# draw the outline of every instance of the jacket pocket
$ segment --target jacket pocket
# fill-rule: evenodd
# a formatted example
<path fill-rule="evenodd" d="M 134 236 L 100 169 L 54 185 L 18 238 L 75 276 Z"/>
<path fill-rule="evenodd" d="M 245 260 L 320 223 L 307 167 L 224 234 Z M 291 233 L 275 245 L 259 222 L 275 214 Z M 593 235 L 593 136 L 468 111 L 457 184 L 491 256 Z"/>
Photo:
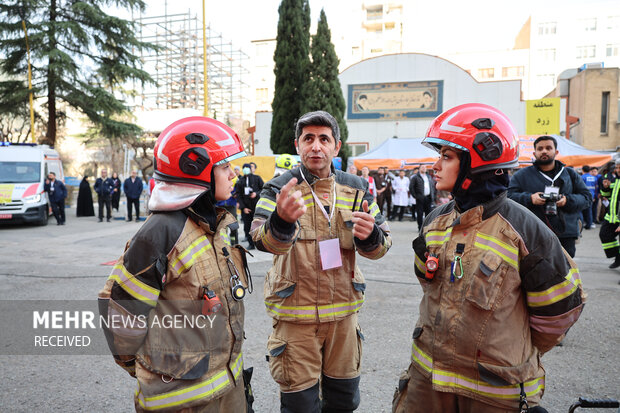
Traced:
<path fill-rule="evenodd" d="M 465 298 L 473 304 L 482 309 L 489 310 L 492 308 L 495 301 L 501 288 L 507 268 L 503 264 L 503 259 L 491 251 L 486 251 L 480 261 L 479 267 L 475 274 L 473 279 L 470 284 Z"/>
<path fill-rule="evenodd" d="M 267 357 L 271 374 L 274 380 L 281 385 L 288 386 L 290 381 L 285 367 L 286 363 L 285 362 L 287 342 L 272 335 L 268 338 L 267 350 L 268 352 Z"/>
<path fill-rule="evenodd" d="M 501 366 L 479 361 L 477 363 L 480 379 L 490 384 L 497 386 L 504 386 L 522 383 L 540 377 L 544 375 L 544 371 L 540 365 L 540 353 L 534 350 L 528 358 L 521 364 L 514 366 Z"/>
<path fill-rule="evenodd" d="M 293 294 L 296 287 L 296 283 L 289 279 L 282 276 L 277 273 L 273 267 L 268 272 L 264 285 L 264 296 L 266 301 L 275 302 L 279 303 Z"/>
<path fill-rule="evenodd" d="M 349 210 L 338 208 L 337 230 L 341 248 L 350 250 L 354 248 L 354 238 L 352 233 L 353 227 L 353 212 Z"/>

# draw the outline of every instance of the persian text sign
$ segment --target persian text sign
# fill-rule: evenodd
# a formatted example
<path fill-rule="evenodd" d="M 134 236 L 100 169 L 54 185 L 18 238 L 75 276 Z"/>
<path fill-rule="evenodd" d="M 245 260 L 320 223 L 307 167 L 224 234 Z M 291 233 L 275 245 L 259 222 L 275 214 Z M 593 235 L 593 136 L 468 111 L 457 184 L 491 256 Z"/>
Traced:
<path fill-rule="evenodd" d="M 560 104 L 561 98 L 544 98 L 546 99 L 532 100 L 526 100 L 526 135 L 558 135 L 560 132 Z"/>
<path fill-rule="evenodd" d="M 434 117 L 442 113 L 443 81 L 423 81 L 419 82 L 405 82 L 348 85 L 348 106 L 347 115 L 348 119 L 402 119 L 424 117 Z"/>

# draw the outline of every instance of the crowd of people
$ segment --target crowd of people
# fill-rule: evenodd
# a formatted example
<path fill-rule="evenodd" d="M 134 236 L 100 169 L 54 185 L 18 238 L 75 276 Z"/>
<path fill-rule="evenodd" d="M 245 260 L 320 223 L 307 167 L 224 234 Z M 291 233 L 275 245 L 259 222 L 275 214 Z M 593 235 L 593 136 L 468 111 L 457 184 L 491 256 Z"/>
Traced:
<path fill-rule="evenodd" d="M 236 171 L 229 162 L 246 155 L 236 133 L 216 120 L 198 117 L 178 120 L 160 134 L 155 149 L 156 183 L 148 205 L 153 214 L 131 239 L 99 295 L 101 314 L 125 317 L 129 322 L 105 327 L 107 341 L 117 363 L 139 382 L 134 399 L 138 412 L 167 408 L 187 411 L 252 412 L 251 371 L 243 367 L 244 315 L 243 298 L 254 289 L 245 249 L 234 241 L 239 225 L 236 214 L 239 207 L 249 249 L 257 249 L 274 255 L 272 267 L 266 274 L 263 299 L 273 327 L 266 344 L 269 369 L 280 390 L 281 413 L 353 412 L 360 404 L 361 357 L 364 337 L 357 315 L 363 305 L 367 284 L 357 264 L 358 255 L 375 261 L 385 256 L 393 245 L 388 220 L 402 219 L 407 211 L 419 226 L 413 238 L 413 269 L 424 291 L 413 335 L 413 350 L 408 369 L 399 377 L 392 412 L 540 412 L 545 376 L 540 357 L 559 343 L 579 317 L 586 299 L 570 249 L 574 244 L 573 222 L 591 206 L 592 198 L 585 179 L 555 160 L 554 141 L 545 136 L 535 143 L 536 164 L 516 173 L 511 183 L 509 172 L 519 164 L 513 124 L 498 110 L 482 104 L 468 104 L 449 109 L 432 122 L 423 143 L 440 154 L 430 170 L 425 165 L 395 174 L 387 168 L 338 171 L 331 162 L 343 146 L 337 121 L 326 111 L 309 112 L 300 117 L 294 129 L 294 144 L 301 161 L 296 168 L 288 154 L 277 160 L 276 176 L 264 184 L 251 162 Z M 603 226 L 617 238 L 607 240 L 605 252 L 620 263 L 619 222 L 614 210 L 620 187 L 608 174 L 601 182 L 598 192 L 610 202 Z M 175 315 L 208 317 L 212 328 L 190 327 L 177 330 L 135 321 L 143 317 Z M 102 204 L 116 192 L 103 176 L 100 183 Z"/>

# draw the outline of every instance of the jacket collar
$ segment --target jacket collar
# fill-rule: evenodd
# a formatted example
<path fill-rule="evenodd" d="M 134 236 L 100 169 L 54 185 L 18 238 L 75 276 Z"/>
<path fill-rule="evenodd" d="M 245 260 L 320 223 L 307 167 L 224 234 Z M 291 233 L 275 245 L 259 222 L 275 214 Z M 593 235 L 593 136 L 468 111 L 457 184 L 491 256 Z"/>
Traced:
<path fill-rule="evenodd" d="M 507 194 L 506 190 L 493 199 L 470 209 L 459 215 L 454 221 L 451 226 L 454 226 L 462 224 L 468 225 L 477 223 L 487 219 L 497 213 L 506 200 Z M 458 215 L 458 211 L 455 203 L 455 211 Z"/>
<path fill-rule="evenodd" d="M 322 179 L 311 173 L 305 166 L 306 165 L 301 164 L 299 168 L 303 173 L 303 175 L 308 182 L 311 186 L 317 181 L 321 179 Z M 330 175 L 328 178 L 324 178 L 324 179 L 328 179 L 332 177 L 333 176 L 335 172 L 335 167 L 334 169 L 333 163 L 330 163 Z"/>

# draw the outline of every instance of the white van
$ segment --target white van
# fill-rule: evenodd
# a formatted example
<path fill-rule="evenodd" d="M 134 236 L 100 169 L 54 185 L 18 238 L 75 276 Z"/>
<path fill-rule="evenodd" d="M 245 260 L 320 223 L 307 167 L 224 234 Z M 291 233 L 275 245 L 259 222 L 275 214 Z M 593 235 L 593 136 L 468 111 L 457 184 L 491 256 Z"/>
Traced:
<path fill-rule="evenodd" d="M 64 181 L 63 167 L 58 152 L 46 145 L 26 144 L 10 144 L 6 142 L 0 142 L 0 223 L 9 222 L 35 223 L 39 225 L 47 225 L 50 208 L 47 195 L 44 191 L 44 182 L 49 172 L 54 172 L 57 179 Z"/>

